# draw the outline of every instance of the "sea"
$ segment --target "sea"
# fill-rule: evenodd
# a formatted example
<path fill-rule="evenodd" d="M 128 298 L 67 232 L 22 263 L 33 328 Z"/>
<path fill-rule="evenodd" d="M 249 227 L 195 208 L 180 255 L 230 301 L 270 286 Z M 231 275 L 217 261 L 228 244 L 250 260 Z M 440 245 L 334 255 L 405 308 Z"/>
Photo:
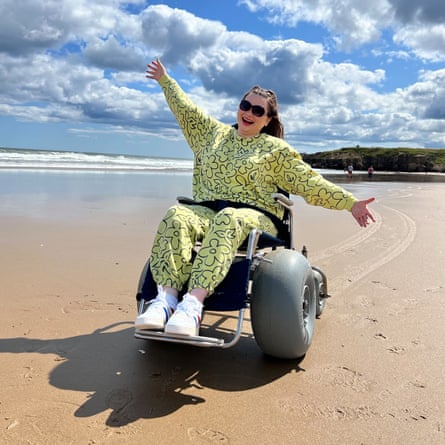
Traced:
<path fill-rule="evenodd" d="M 27 149 L 20 149 L 0 148 L 0 169 L 30 169 L 37 170 L 98 171 L 154 171 L 164 171 L 191 172 L 193 165 L 193 160 L 156 157 L 137 156 L 133 155 L 91 153 L 62 151 L 54 151 Z"/>
<path fill-rule="evenodd" d="M 72 171 L 95 172 L 162 172 L 191 173 L 193 168 L 193 160 L 189 159 L 119 154 L 91 153 L 81 152 L 47 150 L 0 148 L 0 169 L 17 170 L 37 170 L 74 172 Z M 432 173 L 376 172 L 372 179 L 382 181 L 445 182 L 445 175 Z M 344 170 L 317 169 L 323 176 L 331 176 L 343 182 L 339 176 L 345 177 L 348 182 L 350 179 Z M 353 172 L 353 178 L 361 181 L 365 175 L 369 180 L 367 172 L 358 170 Z"/>
<path fill-rule="evenodd" d="M 134 155 L 60 151 L 29 149 L 0 148 L 0 171 L 5 169 L 10 170 L 58 171 L 73 172 L 77 171 L 84 172 L 170 172 L 190 174 L 193 168 L 193 160 L 187 159 Z M 366 171 L 354 171 L 353 176 L 357 181 L 364 180 L 387 181 L 392 182 L 397 181 L 420 182 L 445 182 L 445 174 L 423 173 L 387 172 L 388 171 L 377 172 L 370 178 Z M 323 176 L 334 177 L 340 182 L 347 182 L 351 180 L 344 170 L 317 169 Z"/>

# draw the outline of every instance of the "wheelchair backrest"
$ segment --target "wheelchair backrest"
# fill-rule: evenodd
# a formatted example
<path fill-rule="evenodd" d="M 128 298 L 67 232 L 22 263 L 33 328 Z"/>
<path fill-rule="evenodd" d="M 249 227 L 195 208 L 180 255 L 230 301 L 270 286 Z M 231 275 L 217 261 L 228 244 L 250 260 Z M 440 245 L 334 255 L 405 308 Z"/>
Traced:
<path fill-rule="evenodd" d="M 292 239 L 293 233 L 293 212 L 292 210 L 293 202 L 290 198 L 289 193 L 283 190 L 279 190 L 274 196 L 275 200 L 283 206 L 284 212 L 281 224 L 277 225 L 278 232 L 277 237 L 283 240 L 288 248 L 293 248 L 293 243 Z"/>

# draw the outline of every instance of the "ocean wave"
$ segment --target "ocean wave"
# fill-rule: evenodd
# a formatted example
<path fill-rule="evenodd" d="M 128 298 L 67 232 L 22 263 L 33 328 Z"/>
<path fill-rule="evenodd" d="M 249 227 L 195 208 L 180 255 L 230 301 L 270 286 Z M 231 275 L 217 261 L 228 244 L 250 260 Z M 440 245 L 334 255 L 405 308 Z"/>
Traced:
<path fill-rule="evenodd" d="M 193 167 L 193 161 L 185 159 L 163 158 L 138 156 L 77 152 L 54 151 L 23 149 L 10 149 L 0 148 L 0 168 L 7 169 L 31 169 L 54 170 L 110 170 L 115 171 L 124 170 L 147 171 L 191 171 Z"/>

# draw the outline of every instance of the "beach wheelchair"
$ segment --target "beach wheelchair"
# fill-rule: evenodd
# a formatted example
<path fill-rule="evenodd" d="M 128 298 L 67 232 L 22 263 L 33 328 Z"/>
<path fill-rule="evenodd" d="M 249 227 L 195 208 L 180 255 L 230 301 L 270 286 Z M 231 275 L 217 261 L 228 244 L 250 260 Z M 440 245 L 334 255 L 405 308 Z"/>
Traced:
<path fill-rule="evenodd" d="M 205 301 L 203 318 L 206 312 L 223 312 L 238 311 L 237 326 L 228 339 L 224 336 L 202 336 L 203 325 L 199 336 L 186 336 L 167 334 L 162 331 L 135 329 L 135 338 L 188 344 L 197 346 L 227 348 L 234 346 L 240 340 L 246 308 L 250 310 L 250 315 L 253 335 L 259 347 L 266 355 L 283 359 L 294 359 L 303 357 L 310 346 L 314 331 L 315 320 L 322 314 L 328 296 L 326 275 L 318 268 L 310 265 L 307 256 L 307 250 L 304 245 L 301 252 L 295 249 L 293 239 L 293 201 L 283 193 L 277 193 L 272 196 L 284 209 L 284 217 L 275 236 L 258 229 L 252 230 L 244 243 L 239 249 L 226 277 L 215 290 Z M 147 306 L 157 293 L 157 287 L 151 274 L 149 261 L 147 261 L 140 276 L 136 298 L 139 314 L 145 311 Z M 187 204 L 200 204 L 187 198 L 179 197 L 177 202 Z M 194 248 L 199 249 L 199 242 Z"/>

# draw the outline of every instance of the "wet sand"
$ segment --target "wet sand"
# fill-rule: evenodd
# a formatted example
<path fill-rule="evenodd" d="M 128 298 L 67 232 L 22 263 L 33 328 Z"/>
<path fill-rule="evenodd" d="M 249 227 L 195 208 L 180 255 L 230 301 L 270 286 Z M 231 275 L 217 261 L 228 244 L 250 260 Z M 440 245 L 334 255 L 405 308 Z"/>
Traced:
<path fill-rule="evenodd" d="M 375 192 L 378 199 L 373 207 L 378 222 L 366 230 L 359 228 L 348 214 L 311 207 L 297 200 L 297 245 L 307 244 L 311 262 L 327 272 L 331 298 L 316 327 L 313 343 L 302 361 L 285 361 L 266 359 L 252 337 L 248 314 L 240 343 L 227 351 L 134 340 L 132 324 L 136 315 L 135 290 L 159 219 L 176 194 L 188 194 L 188 177 L 91 177 L 87 180 L 41 177 L 41 182 L 11 175 L 3 182 L 11 185 L 7 191 L 3 186 L 0 207 L 0 299 L 1 303 L 0 344 L 0 443 L 5 444 L 278 444 L 436 444 L 445 443 L 445 380 L 444 375 L 445 339 L 445 184 L 425 183 L 349 184 L 361 198 Z M 203 327 L 210 327 L 221 319 L 213 314 L 206 314 Z M 232 314 L 226 314 L 225 323 L 233 326 Z"/>

